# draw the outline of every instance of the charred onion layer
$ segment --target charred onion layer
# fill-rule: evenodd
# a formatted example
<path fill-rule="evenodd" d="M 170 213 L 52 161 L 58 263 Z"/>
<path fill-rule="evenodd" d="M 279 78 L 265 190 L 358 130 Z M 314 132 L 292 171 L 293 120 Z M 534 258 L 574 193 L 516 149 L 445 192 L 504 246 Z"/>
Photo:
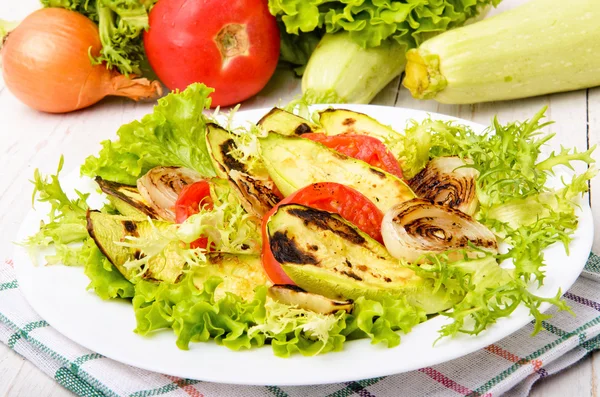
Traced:
<path fill-rule="evenodd" d="M 440 157 L 430 161 L 427 166 L 409 181 L 409 186 L 419 197 L 428 199 L 439 205 L 444 205 L 461 211 L 472 216 L 477 209 L 478 201 L 477 197 L 475 180 L 478 176 L 478 171 L 473 168 L 465 167 L 466 163 L 458 157 Z"/>
<path fill-rule="evenodd" d="M 468 249 L 472 245 L 485 250 L 496 252 L 497 248 L 496 238 L 491 231 L 468 215 L 462 212 L 446 206 L 438 205 L 427 199 L 417 198 L 398 205 L 387 212 L 382 223 L 382 234 L 386 247 L 394 257 L 411 262 L 421 260 L 423 255 L 439 253 L 454 249 Z"/>
<path fill-rule="evenodd" d="M 178 167 L 155 167 L 138 179 L 137 186 L 140 193 L 144 199 L 156 212 L 161 218 L 168 221 L 175 222 L 175 214 L 173 209 L 180 192 L 186 186 L 202 179 L 201 175 L 194 171 L 186 168 Z"/>

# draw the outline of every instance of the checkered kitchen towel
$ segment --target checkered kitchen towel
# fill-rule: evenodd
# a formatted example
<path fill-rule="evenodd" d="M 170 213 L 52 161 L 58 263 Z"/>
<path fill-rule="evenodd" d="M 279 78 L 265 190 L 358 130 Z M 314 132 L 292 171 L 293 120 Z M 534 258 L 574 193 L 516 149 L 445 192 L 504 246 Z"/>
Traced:
<path fill-rule="evenodd" d="M 85 349 L 64 337 L 52 328 L 32 310 L 19 291 L 11 260 L 0 265 L 0 340 L 32 362 L 66 388 L 81 396 L 268 396 L 272 397 L 319 396 L 343 397 L 350 396 L 440 396 L 453 395 L 478 396 L 526 396 L 534 382 L 574 363 L 591 351 L 600 348 L 600 258 L 592 253 L 582 276 L 564 296 L 576 314 L 576 318 L 565 312 L 558 313 L 550 320 L 544 323 L 544 330 L 534 337 L 530 336 L 534 326 L 530 324 L 509 337 L 470 355 L 442 364 L 399 375 L 338 384 L 299 387 L 247 386 L 217 384 L 176 378 L 127 366 Z"/>

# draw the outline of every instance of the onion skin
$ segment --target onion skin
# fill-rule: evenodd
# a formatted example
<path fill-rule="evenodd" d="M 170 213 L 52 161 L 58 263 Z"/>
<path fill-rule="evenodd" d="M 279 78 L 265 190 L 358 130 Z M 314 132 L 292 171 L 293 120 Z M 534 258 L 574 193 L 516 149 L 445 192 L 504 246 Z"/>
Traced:
<path fill-rule="evenodd" d="M 417 263 L 424 260 L 423 255 L 441 253 L 450 250 L 470 249 L 470 244 L 487 251 L 496 253 L 498 249 L 497 241 L 494 235 L 489 229 L 461 211 L 445 206 L 437 205 L 428 199 L 416 198 L 395 206 L 386 213 L 382 222 L 382 234 L 385 245 L 392 256 L 413 263 Z M 474 256 L 477 256 L 477 252 L 473 252 Z"/>
<path fill-rule="evenodd" d="M 203 179 L 200 174 L 190 169 L 179 167 L 155 167 L 138 179 L 137 186 L 140 193 L 144 199 L 158 214 L 162 219 L 172 222 L 176 221 L 174 207 L 180 192 L 186 186 Z"/>
<path fill-rule="evenodd" d="M 124 76 L 115 71 L 107 70 L 104 65 L 93 65 L 89 55 L 97 56 L 101 48 L 98 28 L 95 23 L 79 13 L 61 8 L 44 8 L 34 12 L 25 18 L 6 38 L 1 53 L 3 78 L 7 87 L 20 101 L 37 110 L 52 113 L 64 113 L 87 107 L 110 95 L 123 96 L 136 100 L 157 98 L 162 95 L 162 88 L 159 82 L 145 79 L 132 79 Z"/>
<path fill-rule="evenodd" d="M 477 211 L 478 203 L 475 178 L 479 177 L 479 172 L 473 168 L 464 167 L 467 163 L 458 157 L 438 157 L 428 162 L 427 166 L 411 179 L 408 184 L 418 197 L 428 199 L 439 205 L 445 205 L 463 212 L 472 216 Z"/>

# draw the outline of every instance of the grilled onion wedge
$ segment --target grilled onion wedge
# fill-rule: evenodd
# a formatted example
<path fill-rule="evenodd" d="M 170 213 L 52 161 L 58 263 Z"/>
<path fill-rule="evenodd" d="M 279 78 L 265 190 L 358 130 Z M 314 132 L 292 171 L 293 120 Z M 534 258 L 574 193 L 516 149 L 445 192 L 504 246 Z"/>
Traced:
<path fill-rule="evenodd" d="M 497 253 L 498 247 L 495 235 L 486 227 L 465 213 L 447 206 L 438 205 L 427 199 L 417 198 L 396 206 L 386 213 L 382 222 L 382 234 L 385 245 L 391 255 L 398 259 L 404 260 L 411 263 L 422 261 L 425 255 L 440 253 L 450 250 L 469 249 L 473 246 L 486 251 Z M 476 255 L 475 250 L 472 255 Z"/>
<path fill-rule="evenodd" d="M 143 198 L 154 210 L 162 219 L 171 222 L 175 222 L 175 214 L 173 209 L 180 192 L 186 186 L 195 182 L 202 180 L 202 176 L 193 170 L 181 167 L 161 167 L 160 166 L 151 169 L 143 176 L 137 180 L 137 187 L 139 192 Z"/>
<path fill-rule="evenodd" d="M 409 181 L 409 185 L 418 197 L 428 199 L 439 205 L 445 205 L 463 212 L 469 215 L 473 216 L 477 209 L 478 203 L 475 179 L 479 176 L 479 172 L 475 168 L 467 167 L 467 163 L 457 156 L 452 157 L 439 157 L 429 161 L 426 167 Z"/>
<path fill-rule="evenodd" d="M 329 299 L 321 295 L 310 293 L 295 285 L 282 285 L 278 284 L 270 287 L 268 292 L 271 298 L 281 303 L 322 314 L 333 314 L 341 310 L 351 313 L 354 303 L 350 300 L 342 301 Z"/>

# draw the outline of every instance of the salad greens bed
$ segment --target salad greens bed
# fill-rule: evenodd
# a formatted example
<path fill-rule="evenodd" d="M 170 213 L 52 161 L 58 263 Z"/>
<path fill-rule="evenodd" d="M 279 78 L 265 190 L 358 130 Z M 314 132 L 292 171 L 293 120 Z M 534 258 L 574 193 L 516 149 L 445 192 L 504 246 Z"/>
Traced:
<path fill-rule="evenodd" d="M 342 350 L 345 340 L 364 338 L 393 347 L 400 343 L 400 331 L 405 333 L 428 318 L 423 310 L 404 299 L 381 294 L 378 300 L 362 298 L 355 300 L 352 312 L 339 311 L 333 314 L 321 314 L 281 303 L 267 296 L 268 286 L 238 280 L 266 279 L 254 271 L 207 265 L 207 251 L 201 248 L 190 248 L 189 243 L 202 235 L 209 235 L 215 250 L 238 254 L 244 247 L 261 247 L 260 228 L 226 187 L 212 195 L 214 208 L 203 207 L 179 226 L 155 228 L 149 236 L 131 239 L 122 244 L 140 249 L 145 255 L 125 265 L 139 275 L 127 280 L 98 248 L 86 229 L 87 194 L 77 192 L 69 198 L 59 183 L 62 159 L 55 175 L 43 176 L 36 170 L 34 177 L 34 199 L 51 204 L 48 219 L 26 243 L 31 248 L 54 246 L 55 253 L 46 257 L 47 263 L 82 267 L 90 280 L 89 288 L 103 299 L 131 299 L 137 322 L 136 333 L 146 335 L 157 330 L 171 328 L 177 336 L 177 346 L 185 350 L 191 342 L 215 341 L 235 350 L 270 344 L 277 356 L 287 357 L 296 352 L 306 355 Z M 401 263 L 424 279 L 432 281 L 432 293 L 444 290 L 457 302 L 450 311 L 439 313 L 453 320 L 440 331 L 440 337 L 462 333 L 477 334 L 500 318 L 509 316 L 519 304 L 524 304 L 535 318 L 537 332 L 548 315 L 538 311 L 542 302 L 548 302 L 563 310 L 568 310 L 559 290 L 554 298 L 541 298 L 529 291 L 529 287 L 544 282 L 544 249 L 555 243 L 562 243 L 567 252 L 572 233 L 577 226 L 574 199 L 588 190 L 588 182 L 597 172 L 593 166 L 555 190 L 545 186 L 557 165 L 571 167 L 574 160 L 592 164 L 591 149 L 585 152 L 564 149 L 540 160 L 541 148 L 552 136 L 542 134 L 544 109 L 530 120 L 502 125 L 497 120 L 481 135 L 462 125 L 430 119 L 411 123 L 395 142 L 386 142 L 398 158 L 407 177 L 417 174 L 432 157 L 455 156 L 469 159 L 479 174 L 475 184 L 480 207 L 475 217 L 511 247 L 498 255 L 483 250 L 475 257 L 462 250 L 428 256 L 424 264 Z M 103 142 L 98 156 L 90 156 L 81 167 L 81 175 L 132 185 L 154 166 L 183 166 L 209 178 L 216 175 L 204 140 L 207 123 L 217 121 L 203 113 L 210 105 L 210 88 L 194 83 L 183 92 L 171 94 L 160 100 L 152 113 L 119 129 L 115 140 Z M 176 283 L 158 282 L 143 278 L 143 265 L 167 250 L 174 250 L 186 260 L 182 276 Z M 254 126 L 232 129 L 230 125 L 224 125 L 239 144 L 239 162 L 256 163 L 260 157 L 258 139 L 262 132 Z M 100 212 L 108 214 L 119 213 L 113 205 L 107 203 Z M 499 267 L 503 261 L 511 261 L 515 267 Z"/>

